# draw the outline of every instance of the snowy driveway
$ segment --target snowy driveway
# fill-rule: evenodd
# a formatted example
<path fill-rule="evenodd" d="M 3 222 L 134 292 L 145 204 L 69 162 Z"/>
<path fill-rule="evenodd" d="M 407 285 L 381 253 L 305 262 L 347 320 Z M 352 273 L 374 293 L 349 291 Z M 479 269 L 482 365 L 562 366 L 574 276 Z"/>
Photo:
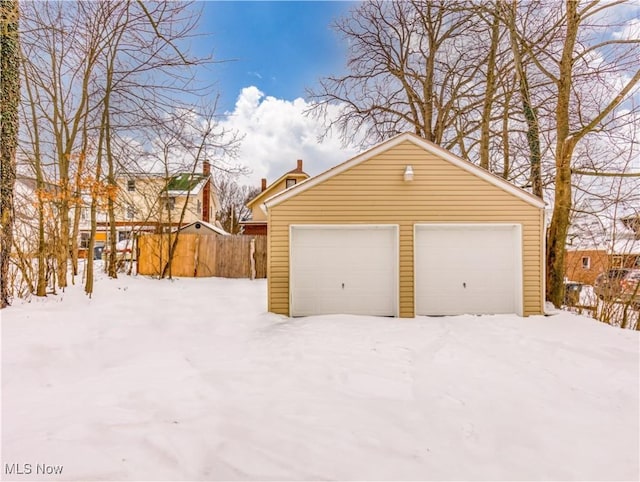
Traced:
<path fill-rule="evenodd" d="M 569 314 L 524 319 L 513 316 L 398 319 L 342 316 L 330 316 L 291 320 L 266 313 L 266 281 L 183 278 L 174 282 L 124 277 L 117 280 L 99 280 L 93 300 L 88 300 L 73 286 L 62 296 L 17 305 L 2 312 L 2 473 L 5 480 L 43 480 L 36 470 L 62 466 L 62 474 L 43 477 L 50 480 L 489 480 L 639 480 L 639 428 L 640 332 L 625 331 Z M 32 474 L 16 473 L 29 464 Z"/>

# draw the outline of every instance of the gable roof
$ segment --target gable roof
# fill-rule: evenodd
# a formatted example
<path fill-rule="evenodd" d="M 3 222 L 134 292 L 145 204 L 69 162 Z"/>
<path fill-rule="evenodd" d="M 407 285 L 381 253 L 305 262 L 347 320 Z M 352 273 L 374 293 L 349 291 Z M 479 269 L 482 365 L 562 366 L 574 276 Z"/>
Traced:
<path fill-rule="evenodd" d="M 300 168 L 296 168 L 286 173 L 280 177 L 275 181 L 269 185 L 266 189 L 258 194 L 252 199 L 246 203 L 246 206 L 250 208 L 259 200 L 268 198 L 272 190 L 276 186 L 281 182 L 288 177 L 302 178 L 306 179 L 310 176 Z"/>
<path fill-rule="evenodd" d="M 383 142 L 344 162 L 312 178 L 306 180 L 265 200 L 264 204 L 268 208 L 274 207 L 284 201 L 299 194 L 312 187 L 325 181 L 406 141 L 410 142 L 421 148 L 482 179 L 538 208 L 544 208 L 545 204 L 543 200 L 482 168 L 457 156 L 449 151 L 412 133 L 403 133 Z"/>
<path fill-rule="evenodd" d="M 200 220 L 198 220 L 183 226 L 175 230 L 176 231 L 181 231 L 191 226 L 196 224 L 200 224 L 204 227 L 221 235 L 231 235 L 223 229 L 210 223 Z"/>

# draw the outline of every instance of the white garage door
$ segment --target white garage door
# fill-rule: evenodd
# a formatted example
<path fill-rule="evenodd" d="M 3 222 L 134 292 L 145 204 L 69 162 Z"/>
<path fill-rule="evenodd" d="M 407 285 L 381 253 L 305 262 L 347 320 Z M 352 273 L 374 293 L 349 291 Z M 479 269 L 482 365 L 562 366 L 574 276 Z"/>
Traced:
<path fill-rule="evenodd" d="M 417 315 L 433 315 L 522 313 L 521 226 L 512 224 L 456 225 L 441 224 L 437 225 L 415 225 L 415 302 Z"/>
<path fill-rule="evenodd" d="M 290 288 L 291 316 L 345 313 L 349 314 L 397 316 L 397 263 L 398 255 L 397 226 L 372 226 L 334 225 L 330 226 L 291 226 Z"/>

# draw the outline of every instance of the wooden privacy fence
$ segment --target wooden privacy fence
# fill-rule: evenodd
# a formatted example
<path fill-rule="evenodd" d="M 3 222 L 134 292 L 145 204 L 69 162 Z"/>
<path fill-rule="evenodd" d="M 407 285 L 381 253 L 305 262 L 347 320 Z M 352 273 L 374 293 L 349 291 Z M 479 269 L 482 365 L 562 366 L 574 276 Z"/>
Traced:
<path fill-rule="evenodd" d="M 267 247 L 266 236 L 227 236 L 192 234 L 179 234 L 177 244 L 170 269 L 166 275 L 181 277 L 266 278 L 267 256 Z M 169 248 L 177 234 L 146 234 L 138 237 L 138 274 L 145 275 L 160 276 L 169 256 Z"/>

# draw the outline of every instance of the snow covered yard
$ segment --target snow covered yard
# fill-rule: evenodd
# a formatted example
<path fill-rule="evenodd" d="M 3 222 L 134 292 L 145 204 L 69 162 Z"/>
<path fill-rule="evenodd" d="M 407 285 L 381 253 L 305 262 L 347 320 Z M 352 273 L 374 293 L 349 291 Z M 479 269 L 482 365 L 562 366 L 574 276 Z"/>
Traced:
<path fill-rule="evenodd" d="M 77 286 L 56 297 L 16 305 L 2 312 L 2 473 L 5 480 L 381 480 L 638 480 L 640 476 L 640 332 L 616 329 L 585 317 L 564 313 L 549 317 L 475 316 L 404 319 L 340 316 L 289 319 L 266 313 L 266 281 L 185 278 L 170 282 L 123 276 L 117 280 L 99 279 L 94 299 L 88 300 Z M 45 476 L 36 473 L 39 465 L 62 466 L 62 474 Z M 30 464 L 31 474 L 19 475 L 15 469 L 23 471 Z"/>

